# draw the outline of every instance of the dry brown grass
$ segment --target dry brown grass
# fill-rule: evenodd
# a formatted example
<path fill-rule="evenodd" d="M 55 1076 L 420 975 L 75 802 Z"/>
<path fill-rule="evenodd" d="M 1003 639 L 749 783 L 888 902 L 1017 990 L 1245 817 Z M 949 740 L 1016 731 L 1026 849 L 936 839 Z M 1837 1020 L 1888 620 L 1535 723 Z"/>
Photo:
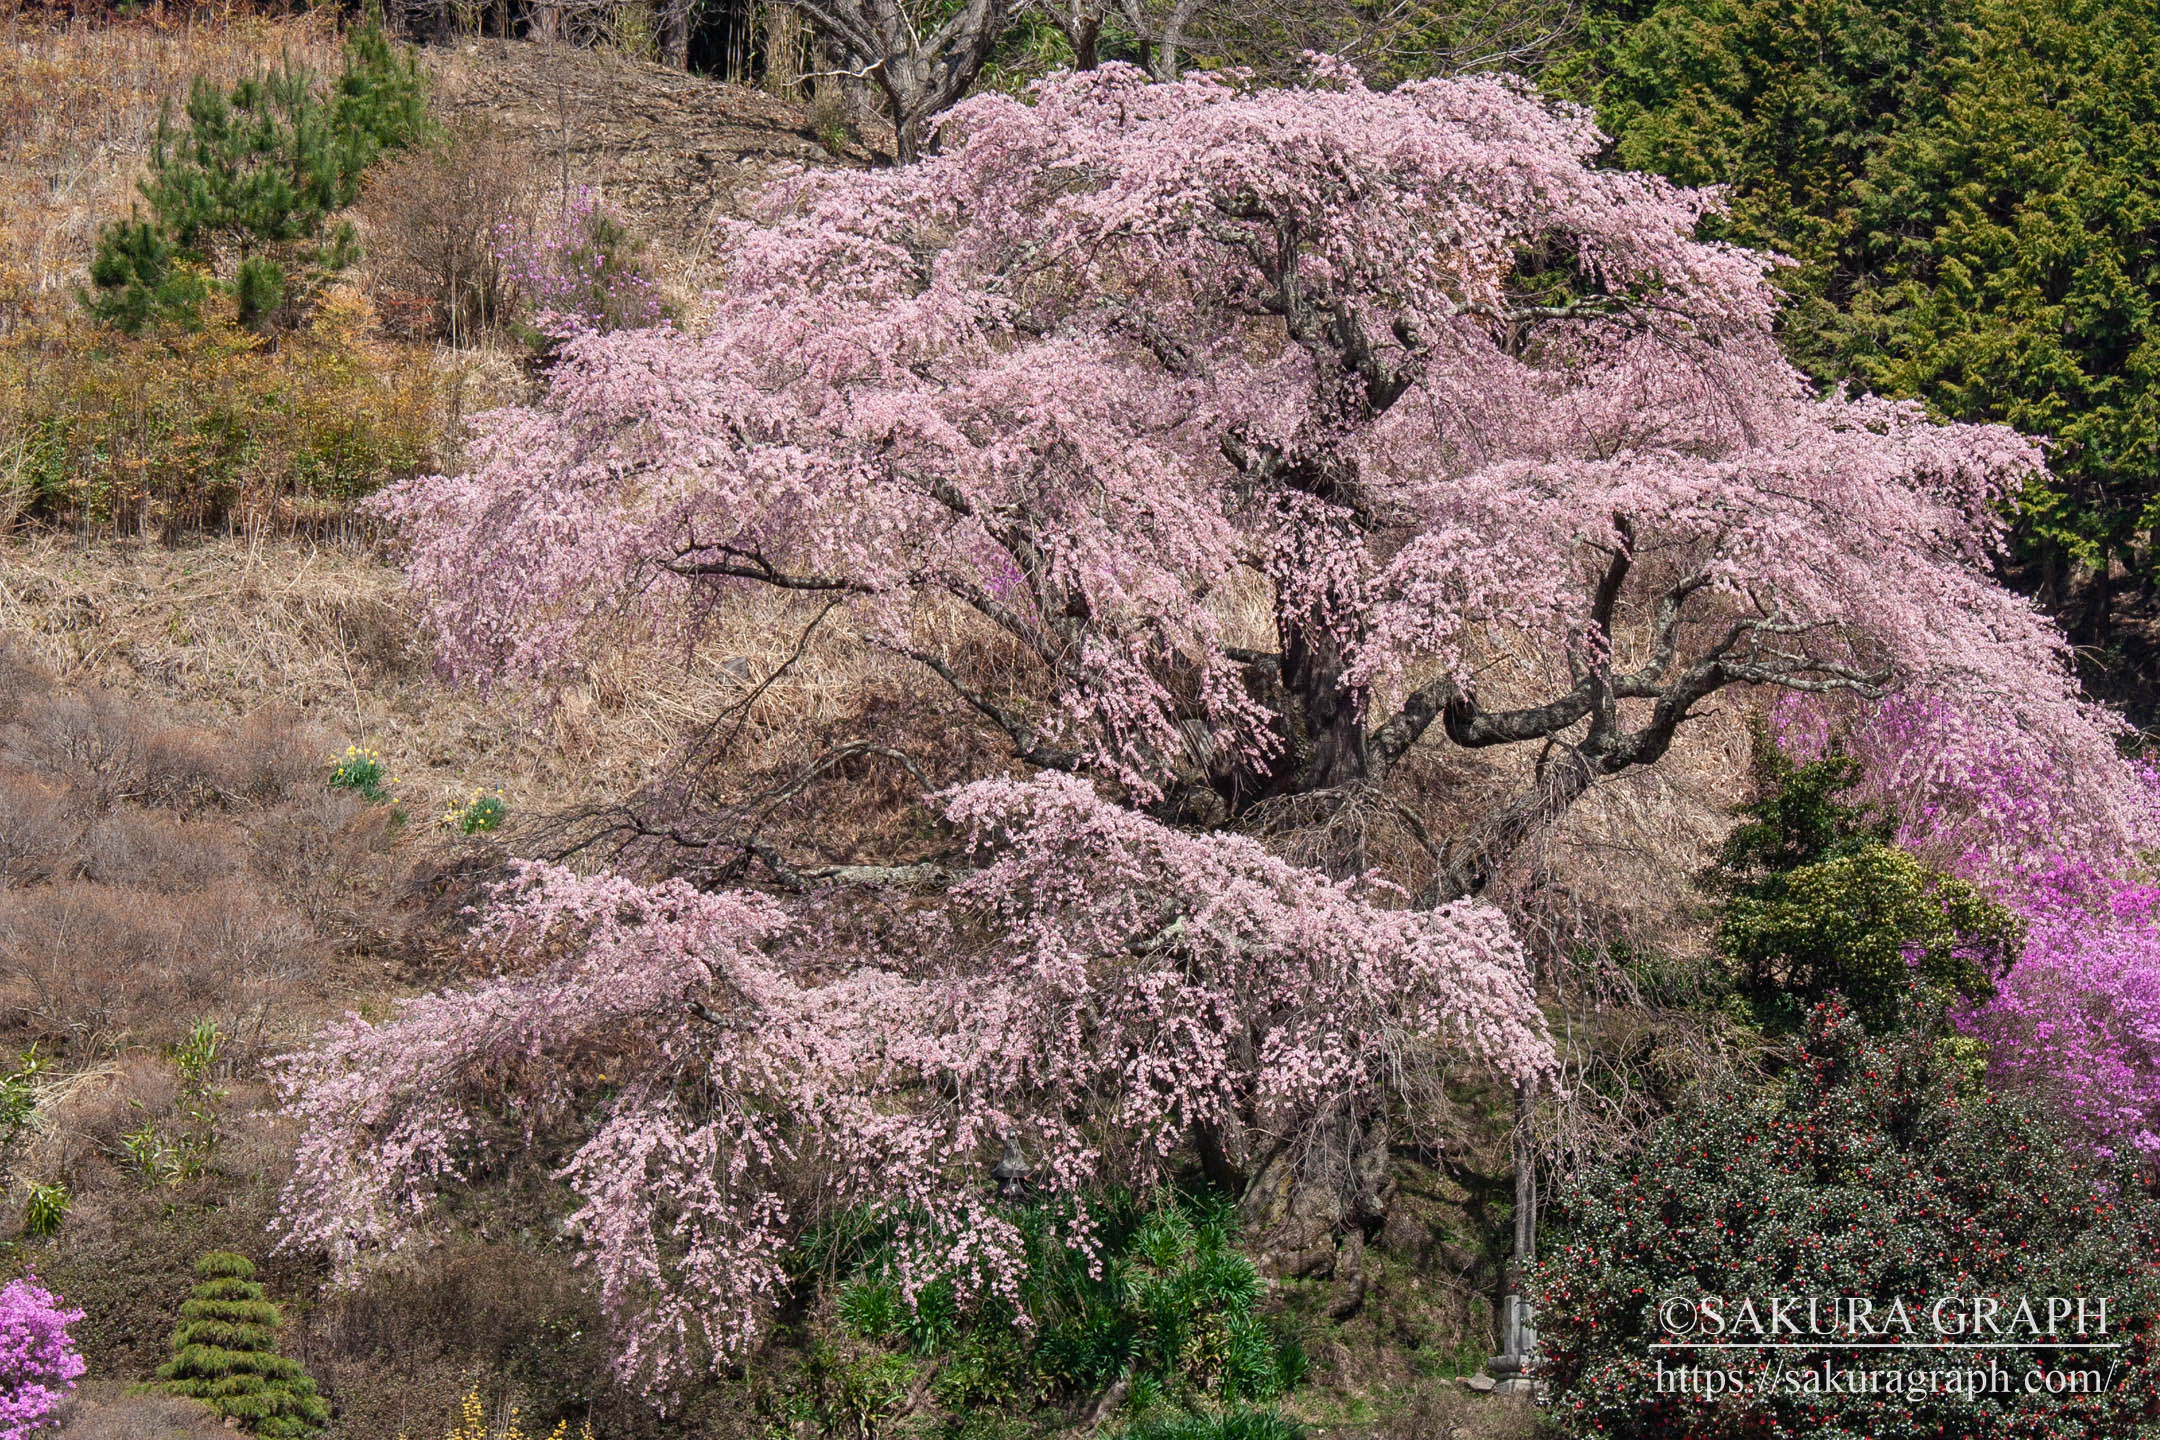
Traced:
<path fill-rule="evenodd" d="M 230 1440 L 231 1433 L 207 1407 L 199 1402 L 161 1394 L 142 1394 L 114 1381 L 93 1379 L 85 1382 L 65 1411 L 54 1440 Z"/>
<path fill-rule="evenodd" d="M 16 1045 L 36 1043 L 78 1068 L 173 1042 L 199 1019 L 216 1020 L 231 1037 L 253 1036 L 246 1062 L 259 1058 L 262 1046 L 306 1034 L 345 982 L 329 963 L 334 955 L 392 944 L 396 921 L 383 909 L 399 869 L 387 809 L 323 787 L 321 734 L 294 711 L 262 710 L 216 730 L 194 723 L 171 707 L 93 688 L 67 688 L 9 652 L 0 714 L 0 841 L 6 880 L 0 887 L 0 1034 Z"/>
<path fill-rule="evenodd" d="M 292 708 L 321 728 L 331 749 L 359 743 L 382 751 L 411 813 L 424 818 L 478 786 L 503 788 L 514 813 L 626 796 L 649 782 L 674 748 L 761 685 L 764 690 L 744 735 L 742 753 L 784 764 L 786 751 L 847 723 L 909 676 L 902 665 L 863 648 L 832 619 L 819 628 L 803 658 L 790 666 L 799 636 L 820 607 L 780 599 L 731 615 L 695 656 L 628 644 L 598 646 L 585 678 L 542 697 L 445 685 L 435 678 L 396 570 L 365 548 L 257 536 L 234 542 L 208 540 L 175 548 L 134 540 L 77 541 L 38 531 L 0 548 L 0 634 L 15 634 L 23 653 L 65 681 L 181 703 L 235 718 L 268 705 Z"/>

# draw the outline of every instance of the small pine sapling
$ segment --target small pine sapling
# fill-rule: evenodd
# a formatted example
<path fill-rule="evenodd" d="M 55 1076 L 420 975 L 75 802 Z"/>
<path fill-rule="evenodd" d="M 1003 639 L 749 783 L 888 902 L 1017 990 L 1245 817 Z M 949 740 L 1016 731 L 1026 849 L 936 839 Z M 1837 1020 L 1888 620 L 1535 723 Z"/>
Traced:
<path fill-rule="evenodd" d="M 329 218 L 357 199 L 361 174 L 385 148 L 408 147 L 427 132 L 418 68 L 374 32 L 362 32 L 347 47 L 343 75 L 327 88 L 306 68 L 290 65 L 243 79 L 228 93 L 198 76 L 190 87 L 184 128 L 161 116 L 142 193 L 152 216 L 108 224 L 100 234 L 84 303 L 98 319 L 130 334 L 163 324 L 192 328 L 200 322 L 202 303 L 215 288 L 233 295 L 241 324 L 259 330 L 294 321 L 308 295 L 359 258 L 353 226 Z M 228 279 L 215 277 L 216 260 L 229 254 L 238 260 Z"/>
<path fill-rule="evenodd" d="M 277 1307 L 266 1300 L 250 1260 L 230 1252 L 213 1252 L 200 1258 L 195 1269 L 201 1280 L 181 1307 L 181 1321 L 172 1334 L 174 1357 L 156 1373 L 170 1391 L 203 1401 L 253 1434 L 272 1440 L 298 1440 L 325 1427 L 331 1411 L 298 1361 L 277 1353 L 276 1332 L 281 1319 Z"/>

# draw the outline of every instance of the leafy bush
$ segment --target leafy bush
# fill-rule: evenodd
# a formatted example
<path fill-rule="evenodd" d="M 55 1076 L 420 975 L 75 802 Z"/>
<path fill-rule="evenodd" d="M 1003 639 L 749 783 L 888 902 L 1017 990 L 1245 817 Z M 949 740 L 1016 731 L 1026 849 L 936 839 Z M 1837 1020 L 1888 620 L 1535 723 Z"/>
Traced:
<path fill-rule="evenodd" d="M 157 324 L 199 325 L 202 301 L 214 285 L 235 297 L 240 323 L 252 329 L 289 325 L 327 278 L 350 265 L 359 254 L 351 224 L 328 226 L 328 217 L 357 199 L 361 174 L 384 148 L 410 144 L 426 131 L 417 62 L 397 56 L 379 32 L 356 32 L 346 48 L 344 74 L 326 90 L 307 69 L 290 64 L 240 81 L 228 95 L 199 76 L 190 88 L 184 132 L 162 117 L 142 191 L 153 218 L 116 222 L 102 230 L 90 274 L 97 293 L 84 298 L 97 318 L 132 335 Z M 228 276 L 215 277 L 212 270 L 227 255 Z"/>
<path fill-rule="evenodd" d="M 181 1307 L 181 1321 L 171 1335 L 174 1357 L 156 1373 L 172 1392 L 201 1400 L 248 1431 L 269 1440 L 295 1440 L 325 1427 L 331 1411 L 298 1361 L 277 1353 L 276 1332 L 281 1317 L 254 1279 L 254 1264 L 238 1254 L 220 1251 L 204 1255 L 195 1267 L 201 1281 Z"/>
<path fill-rule="evenodd" d="M 1237 1215 L 1234 1206 L 1217 1198 L 1161 1198 L 1150 1205 L 1123 1194 L 1109 1197 L 1096 1209 L 1099 1258 L 1066 1246 L 1048 1206 L 1034 1204 L 1013 1218 L 1027 1236 L 1028 1268 L 1018 1296 L 1033 1324 L 1023 1327 L 1009 1303 L 993 1302 L 963 1314 L 947 1282 L 935 1282 L 907 1298 L 885 1242 L 873 1233 L 844 1245 L 858 1256 L 837 1297 L 837 1314 L 853 1335 L 940 1362 L 930 1390 L 941 1405 L 958 1414 L 991 1411 L 1026 1412 L 1042 1402 L 1085 1400 L 1124 1380 L 1135 1412 L 1194 1410 L 1273 1400 L 1303 1379 L 1304 1356 L 1257 1313 L 1262 1288 L 1252 1263 L 1236 1251 Z M 867 1413 L 870 1401 L 906 1393 L 897 1354 L 841 1373 L 842 1402 Z"/>
<path fill-rule="evenodd" d="M 335 763 L 328 783 L 332 788 L 350 790 L 373 803 L 388 801 L 391 779 L 379 753 L 371 748 L 349 745 L 345 752 Z"/>
<path fill-rule="evenodd" d="M 22 1440 L 58 1422 L 56 1411 L 86 1367 L 67 1328 L 83 1318 L 83 1311 L 62 1309 L 58 1298 L 31 1279 L 17 1279 L 0 1288 L 0 1440 Z"/>
<path fill-rule="evenodd" d="M 21 1052 L 16 1067 L 0 1078 L 0 1184 L 4 1184 L 25 1135 L 30 1131 L 37 1109 L 37 1082 L 50 1068 L 50 1062 L 38 1054 L 37 1046 Z"/>
<path fill-rule="evenodd" d="M 18 332 L 0 343 L 0 426 L 19 436 L 20 454 L 9 459 L 21 505 L 33 518 L 76 525 L 187 527 L 223 524 L 242 515 L 274 513 L 295 524 L 308 510 L 335 511 L 388 481 L 430 467 L 442 434 L 443 384 L 424 354 L 372 340 L 373 311 L 359 294 L 341 286 L 323 299 L 306 328 L 281 337 L 275 348 L 236 324 L 228 301 L 206 304 L 198 328 L 136 339 L 82 322 Z"/>
<path fill-rule="evenodd" d="M 2132 1436 L 2160 1368 L 2150 1320 L 2160 1300 L 2160 1212 L 2131 1170 L 2111 1168 L 2062 1136 L 2024 1102 L 1979 1091 L 1969 1066 L 1921 1033 L 1874 1039 L 1842 1004 L 1825 1004 L 1810 1014 L 1792 1073 L 1761 1091 L 1718 1100 L 1671 1117 L 1636 1151 L 1590 1167 L 1564 1187 L 1533 1280 L 1553 1411 L 1565 1435 L 1674 1439 L 1745 1434 L 1840 1437 Z M 1650 1349 L 1665 1334 L 1660 1303 L 1669 1297 L 1746 1296 L 1870 1296 L 1882 1315 L 1895 1297 L 1921 1307 L 1940 1295 L 1995 1296 L 2013 1313 L 2021 1297 L 2109 1295 L 2110 1340 L 2130 1342 L 2127 1351 L 1990 1351 L 2004 1367 L 2116 1370 L 2107 1395 L 1946 1394 L 1830 1393 L 1777 1386 L 1707 1398 L 1659 1390 L 1660 1367 L 1699 1363 L 1742 1372 L 1750 1388 L 1767 1372 L 1711 1351 Z M 1793 1374 L 1829 1361 L 1839 1371 L 1867 1357 L 1836 1351 L 1778 1354 Z"/>
<path fill-rule="evenodd" d="M 490 792 L 476 789 L 464 804 L 452 806 L 444 815 L 443 823 L 468 835 L 498 830 L 507 818 L 507 805 L 500 791 Z"/>
<path fill-rule="evenodd" d="M 1859 767 L 1839 755 L 1797 766 L 1759 733 L 1756 764 L 1761 798 L 1742 808 L 1743 822 L 1727 838 L 1705 882 L 1725 896 L 1717 944 L 1758 1019 L 1778 1030 L 1796 1030 L 1806 1012 L 1833 995 L 1842 995 L 1872 1030 L 1890 1029 L 1955 998 L 1985 1002 L 2022 947 L 2025 930 L 2015 914 L 1966 881 L 1935 872 L 1890 842 L 1888 822 L 1839 798 L 1859 783 Z"/>
<path fill-rule="evenodd" d="M 120 1137 L 128 1157 L 146 1181 L 176 1186 L 200 1177 L 218 1138 L 218 1107 L 227 1094 L 212 1078 L 225 1038 L 214 1020 L 200 1020 L 172 1053 L 180 1080 L 176 1102 L 180 1124 L 169 1129 L 146 1117 L 137 1129 Z"/>
<path fill-rule="evenodd" d="M 25 1233 L 36 1238 L 49 1238 L 57 1233 L 64 1222 L 70 1205 L 71 1195 L 65 1186 L 57 1183 L 31 1185 L 25 1200 L 23 1227 Z"/>

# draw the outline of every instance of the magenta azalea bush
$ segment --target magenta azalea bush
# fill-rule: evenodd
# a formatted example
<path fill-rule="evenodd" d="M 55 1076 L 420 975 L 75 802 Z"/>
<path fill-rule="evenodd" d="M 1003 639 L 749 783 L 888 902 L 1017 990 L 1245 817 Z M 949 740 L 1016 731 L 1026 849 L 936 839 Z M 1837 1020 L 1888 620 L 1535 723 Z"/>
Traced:
<path fill-rule="evenodd" d="M 2148 886 L 2122 886 L 2095 897 L 2085 905 L 2034 907 L 2027 913 L 2029 938 L 2024 954 L 2005 979 L 1995 1000 L 1967 1023 L 1992 1041 L 1997 1064 L 2003 1072 L 2045 1085 L 2106 1150 L 2125 1148 L 2160 1158 L 2160 915 L 2155 915 L 2160 893 Z"/>
<path fill-rule="evenodd" d="M 1973 717 L 1942 701 L 1908 697 L 1878 707 L 1840 732 L 1866 775 L 1866 797 L 1896 819 L 1898 843 L 1986 889 L 2025 920 L 2027 943 L 1988 1003 L 1959 1017 L 1965 1030 L 1988 1039 L 2000 1083 L 2037 1085 L 2104 1150 L 2160 1155 L 2160 892 L 2149 881 L 2151 853 L 2160 840 L 2160 782 L 2146 765 L 2124 762 L 2068 768 L 2041 737 L 1995 748 L 1975 743 Z M 1783 740 L 1800 755 L 1820 755 L 1833 732 L 1826 715 L 1787 711 Z"/>
<path fill-rule="evenodd" d="M 642 266 L 640 251 L 629 231 L 590 189 L 581 186 L 564 199 L 558 211 L 530 229 L 506 221 L 498 232 L 494 252 L 506 269 L 507 283 L 528 300 L 542 329 L 565 334 L 655 326 L 667 318 L 668 308 L 655 282 Z"/>
<path fill-rule="evenodd" d="M 0 1440 L 23 1440 L 57 1423 L 57 1411 L 87 1367 L 68 1333 L 68 1326 L 84 1318 L 81 1310 L 63 1308 L 58 1298 L 28 1277 L 0 1286 Z"/>

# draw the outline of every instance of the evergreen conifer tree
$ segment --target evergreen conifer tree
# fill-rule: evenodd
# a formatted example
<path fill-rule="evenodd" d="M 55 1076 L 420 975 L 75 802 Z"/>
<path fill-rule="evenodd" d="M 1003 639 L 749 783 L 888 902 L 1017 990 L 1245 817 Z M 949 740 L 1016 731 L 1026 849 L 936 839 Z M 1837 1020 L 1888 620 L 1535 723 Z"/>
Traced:
<path fill-rule="evenodd" d="M 265 1440 L 298 1440 L 325 1427 L 331 1411 L 298 1361 L 277 1353 L 278 1308 L 266 1300 L 250 1260 L 230 1252 L 212 1252 L 200 1258 L 195 1269 L 202 1280 L 181 1307 L 181 1321 L 173 1333 L 174 1358 L 158 1370 L 158 1377 L 173 1392 L 200 1400 Z"/>
<path fill-rule="evenodd" d="M 291 64 L 239 82 L 228 94 L 199 76 L 190 88 L 184 128 L 162 116 L 143 190 L 152 217 L 109 224 L 101 234 L 90 275 L 97 292 L 86 301 L 100 319 L 132 334 L 161 323 L 192 324 L 212 283 L 234 295 L 242 324 L 266 330 L 323 280 L 359 258 L 353 228 L 329 219 L 357 198 L 363 172 L 384 148 L 410 145 L 425 132 L 426 119 L 416 62 L 399 56 L 380 35 L 362 31 L 348 44 L 342 77 L 326 90 L 306 68 Z M 220 260 L 232 264 L 229 277 L 212 279 Z"/>

